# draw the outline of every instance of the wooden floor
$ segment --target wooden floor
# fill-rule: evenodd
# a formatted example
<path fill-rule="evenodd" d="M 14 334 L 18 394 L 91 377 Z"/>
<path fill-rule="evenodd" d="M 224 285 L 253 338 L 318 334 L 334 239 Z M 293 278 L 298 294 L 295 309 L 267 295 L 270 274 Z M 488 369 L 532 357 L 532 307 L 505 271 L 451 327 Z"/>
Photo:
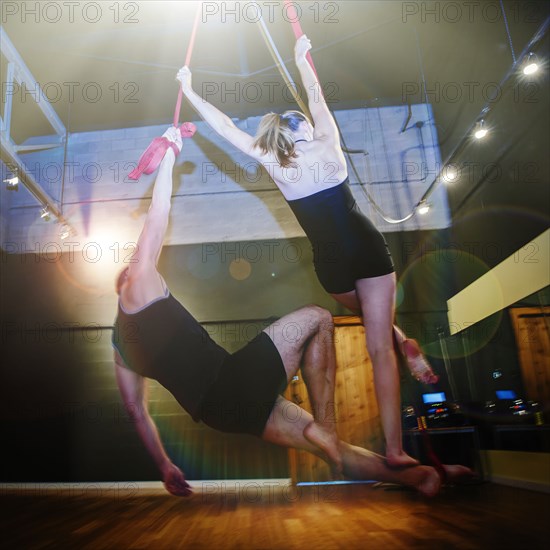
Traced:
<path fill-rule="evenodd" d="M 189 548 L 220 549 L 230 548 L 249 549 L 394 549 L 523 549 L 536 550 L 550 547 L 550 495 L 491 484 L 447 488 L 436 498 L 427 500 L 408 490 L 368 485 L 357 485 L 287 488 L 274 488 L 262 481 L 242 485 L 238 490 L 209 485 L 188 499 L 176 498 L 160 491 L 134 492 L 87 493 L 17 494 L 3 492 L 0 496 L 1 516 L 0 547 L 14 549 L 164 549 Z"/>

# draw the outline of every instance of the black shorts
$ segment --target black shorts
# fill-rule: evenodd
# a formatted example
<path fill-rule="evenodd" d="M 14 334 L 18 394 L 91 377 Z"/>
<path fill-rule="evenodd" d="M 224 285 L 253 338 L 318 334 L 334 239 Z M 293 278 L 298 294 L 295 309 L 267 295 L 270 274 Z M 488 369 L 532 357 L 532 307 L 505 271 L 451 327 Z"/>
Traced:
<path fill-rule="evenodd" d="M 217 380 L 211 387 L 202 401 L 200 417 L 205 424 L 219 431 L 233 433 L 245 433 L 261 437 L 278 395 L 285 391 L 287 383 L 286 372 L 280 355 L 274 343 L 265 332 L 261 332 L 258 336 L 238 351 L 227 358 L 221 366 Z"/>
<path fill-rule="evenodd" d="M 328 235 L 323 239 L 313 243 L 314 263 L 315 270 L 320 283 L 327 292 L 334 294 L 345 293 L 354 290 L 356 281 L 362 279 L 376 277 L 389 274 L 394 272 L 394 266 L 389 248 L 383 236 L 369 219 L 360 212 L 357 206 L 348 215 L 349 227 L 345 225 L 347 232 L 342 229 L 338 239 Z"/>

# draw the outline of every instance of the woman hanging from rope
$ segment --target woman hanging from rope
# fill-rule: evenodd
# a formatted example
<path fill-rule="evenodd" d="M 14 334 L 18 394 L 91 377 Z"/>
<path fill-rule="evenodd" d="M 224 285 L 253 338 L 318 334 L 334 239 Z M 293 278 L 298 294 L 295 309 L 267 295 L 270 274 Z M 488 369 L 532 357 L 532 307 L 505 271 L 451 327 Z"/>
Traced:
<path fill-rule="evenodd" d="M 408 339 L 394 324 L 396 280 L 392 259 L 383 236 L 359 209 L 349 188 L 346 161 L 341 148 L 338 129 L 324 99 L 315 73 L 306 58 L 311 46 L 309 39 L 303 34 L 295 44 L 295 58 L 307 96 L 313 123 L 300 111 L 288 111 L 283 114 L 269 113 L 261 119 L 257 134 L 253 137 L 237 128 L 230 118 L 200 97 L 192 88 L 192 76 L 188 67 L 183 67 L 176 77 L 181 83 L 183 93 L 208 124 L 220 135 L 264 166 L 284 196 L 313 245 L 315 270 L 322 286 L 339 302 L 351 310 L 361 314 L 366 328 L 367 348 L 373 364 L 374 381 L 386 442 L 386 460 L 390 467 L 416 466 L 417 461 L 403 451 L 402 441 L 400 387 L 395 345 L 402 354 L 413 376 L 425 384 L 435 383 L 438 379 L 424 358 L 416 341 Z"/>

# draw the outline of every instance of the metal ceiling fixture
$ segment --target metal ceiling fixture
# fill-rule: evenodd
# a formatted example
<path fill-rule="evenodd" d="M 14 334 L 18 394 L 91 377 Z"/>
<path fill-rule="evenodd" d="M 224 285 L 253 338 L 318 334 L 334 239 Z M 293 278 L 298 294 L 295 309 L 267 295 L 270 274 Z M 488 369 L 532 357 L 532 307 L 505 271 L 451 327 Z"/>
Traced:
<path fill-rule="evenodd" d="M 6 73 L 4 107 L 3 117 L 0 117 L 0 158 L 17 179 L 17 183 L 21 182 L 43 207 L 61 223 L 70 226 L 62 213 L 62 205 L 57 205 L 55 200 L 46 192 L 27 169 L 20 153 L 23 153 L 65 146 L 67 139 L 67 131 L 65 127 L 18 52 L 2 27 L 0 25 L 0 44 L 2 52 L 8 62 Z M 38 145 L 17 145 L 11 137 L 11 122 L 13 103 L 13 91 L 16 85 L 25 85 L 27 89 L 38 90 L 38 94 L 31 94 L 37 105 L 45 116 L 55 133 L 49 143 Z M 11 187 L 15 188 L 16 184 L 12 182 Z"/>

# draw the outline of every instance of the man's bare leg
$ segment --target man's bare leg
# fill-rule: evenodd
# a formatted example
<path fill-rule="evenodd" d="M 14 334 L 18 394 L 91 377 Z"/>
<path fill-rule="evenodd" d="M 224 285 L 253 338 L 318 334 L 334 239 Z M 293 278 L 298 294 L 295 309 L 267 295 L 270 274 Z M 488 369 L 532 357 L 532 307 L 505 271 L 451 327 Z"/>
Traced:
<path fill-rule="evenodd" d="M 335 474 L 340 474 L 342 467 L 341 452 L 336 427 L 334 396 L 336 366 L 333 333 L 333 322 L 331 314 L 325 310 L 316 306 L 308 306 L 284 317 L 269 327 L 265 331 L 275 343 L 283 360 L 287 374 L 287 381 L 291 380 L 300 367 L 308 392 L 313 413 L 308 424 L 300 424 L 303 436 L 317 448 L 324 452 L 327 460 Z"/>
<path fill-rule="evenodd" d="M 401 484 L 412 487 L 426 496 L 434 496 L 439 491 L 442 480 L 434 468 L 426 466 L 414 466 L 398 469 L 388 467 L 386 459 L 381 456 L 362 448 L 340 441 L 339 445 L 342 461 L 342 469 L 345 476 L 355 480 L 375 480 Z M 328 462 L 324 451 L 312 443 L 304 434 L 304 430 L 313 420 L 312 415 L 291 402 L 280 396 L 267 423 L 262 438 L 267 441 L 283 446 L 307 451 Z M 446 470 L 452 475 L 456 466 L 445 466 Z"/>
<path fill-rule="evenodd" d="M 336 428 L 335 391 L 335 383 L 336 363 L 334 345 L 334 328 L 332 316 L 328 316 L 320 321 L 316 334 L 310 339 L 306 348 L 301 369 L 308 391 L 315 421 L 307 425 L 304 431 L 304 436 L 314 444 L 324 450 L 333 465 L 334 474 L 339 475 L 342 468 L 338 437 Z"/>

